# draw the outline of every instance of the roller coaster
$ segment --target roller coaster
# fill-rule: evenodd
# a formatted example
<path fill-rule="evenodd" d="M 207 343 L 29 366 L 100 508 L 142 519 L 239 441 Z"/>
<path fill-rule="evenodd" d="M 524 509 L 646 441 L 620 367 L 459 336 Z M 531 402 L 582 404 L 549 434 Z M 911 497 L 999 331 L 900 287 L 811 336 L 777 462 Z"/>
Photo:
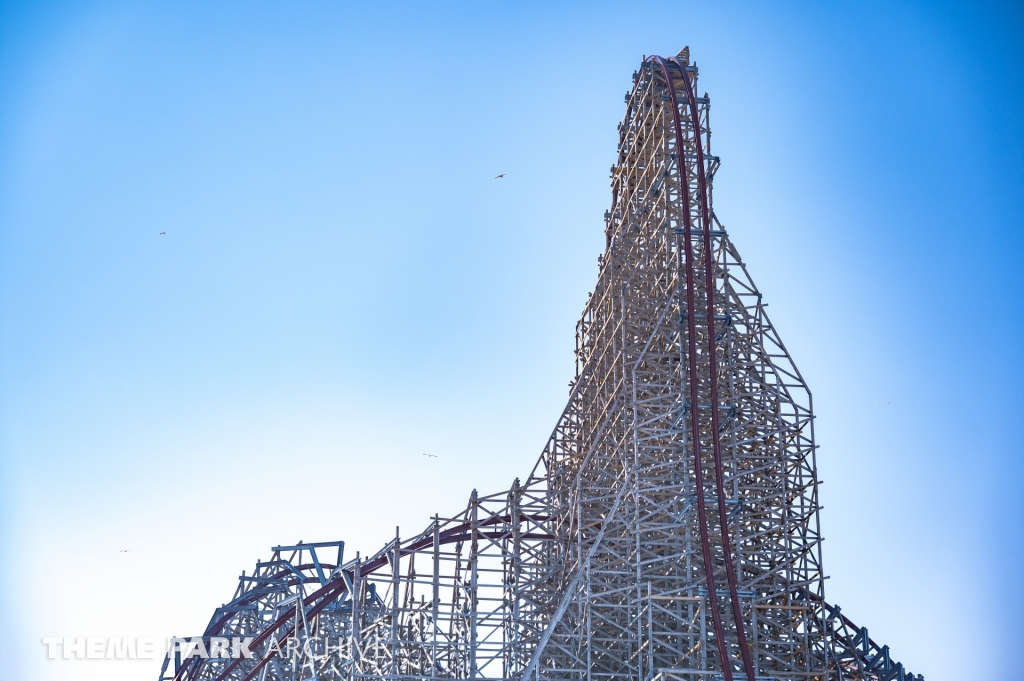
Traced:
<path fill-rule="evenodd" d="M 814 426 L 811 394 L 765 311 L 761 294 L 712 206 L 712 182 L 721 160 L 712 154 L 708 95 L 697 96 L 698 72 L 686 48 L 673 58 L 646 57 L 634 75 L 622 121 L 598 279 L 576 329 L 576 367 L 568 402 L 532 472 L 503 491 L 485 496 L 473 491 L 464 509 L 448 517 L 434 516 L 415 537 L 394 536 L 375 555 L 346 558 L 344 541 L 280 545 L 239 582 L 229 601 L 215 610 L 203 634 L 179 640 L 163 661 L 160 681 L 245 681 L 405 679 L 712 681 L 785 681 L 794 680 L 921 681 L 824 598 Z"/>

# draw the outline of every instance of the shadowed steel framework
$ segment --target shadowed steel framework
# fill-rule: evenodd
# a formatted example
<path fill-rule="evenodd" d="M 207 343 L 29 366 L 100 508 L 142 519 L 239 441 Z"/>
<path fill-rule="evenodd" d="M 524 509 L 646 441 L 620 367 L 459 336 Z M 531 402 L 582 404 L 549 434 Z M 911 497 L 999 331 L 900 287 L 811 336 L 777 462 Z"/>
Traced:
<path fill-rule="evenodd" d="M 598 280 L 576 329 L 576 373 L 567 405 L 531 474 L 508 490 L 485 496 L 473 492 L 461 513 L 433 519 L 423 532 L 405 539 L 397 533 L 376 555 L 346 559 L 343 541 L 280 546 L 249 575 L 243 573 L 231 601 L 216 610 L 205 632 L 168 653 L 159 678 L 179 681 L 321 679 L 455 679 L 697 681 L 842 679 L 920 681 L 824 598 L 811 394 L 765 312 L 761 294 L 712 207 L 712 186 L 719 159 L 712 154 L 708 95 L 697 95 L 697 70 L 686 48 L 674 58 L 645 58 L 626 97 Z"/>

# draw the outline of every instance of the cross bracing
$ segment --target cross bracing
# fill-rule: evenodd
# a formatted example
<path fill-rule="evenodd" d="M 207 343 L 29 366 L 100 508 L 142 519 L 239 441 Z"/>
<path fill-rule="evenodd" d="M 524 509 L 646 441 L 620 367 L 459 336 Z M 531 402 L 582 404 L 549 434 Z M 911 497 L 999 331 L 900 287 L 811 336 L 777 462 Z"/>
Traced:
<path fill-rule="evenodd" d="M 233 681 L 301 679 L 490 679 L 600 681 L 820 680 L 919 681 L 824 598 L 811 394 L 771 322 L 745 264 L 713 210 L 712 186 L 719 159 L 711 154 L 710 98 L 697 95 L 697 70 L 686 49 L 674 58 L 648 57 L 635 74 L 622 123 L 598 279 L 576 329 L 576 372 L 568 402 L 531 474 L 505 491 L 483 497 L 474 490 L 464 511 L 435 519 L 413 538 L 395 537 L 373 556 L 345 559 L 344 542 L 280 546 L 249 575 L 243 574 L 230 602 L 215 611 L 205 633 L 166 658 L 160 679 Z M 216 656 L 226 639 L 252 653 Z"/>

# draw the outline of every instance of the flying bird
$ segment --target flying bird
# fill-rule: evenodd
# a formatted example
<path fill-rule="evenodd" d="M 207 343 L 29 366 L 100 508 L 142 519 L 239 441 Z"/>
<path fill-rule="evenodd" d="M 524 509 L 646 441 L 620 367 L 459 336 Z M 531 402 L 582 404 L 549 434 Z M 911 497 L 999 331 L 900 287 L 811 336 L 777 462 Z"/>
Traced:
<path fill-rule="evenodd" d="M 126 549 L 124 550 L 120 550 L 119 552 L 123 553 L 130 552 L 130 550 Z"/>
<path fill-rule="evenodd" d="M 498 175 L 493 179 L 500 179 L 505 177 L 505 174 L 503 173 Z"/>
<path fill-rule="evenodd" d="M 435 455 L 430 454 L 426 453 L 424 453 L 421 455 L 432 458 L 437 458 L 437 456 Z"/>
<path fill-rule="evenodd" d="M 881 406 L 886 406 L 890 405 L 890 402 L 886 401 L 884 402 L 880 402 Z"/>
<path fill-rule="evenodd" d="M 160 235 L 166 235 L 166 233 L 167 232 L 164 231 L 160 232 Z"/>

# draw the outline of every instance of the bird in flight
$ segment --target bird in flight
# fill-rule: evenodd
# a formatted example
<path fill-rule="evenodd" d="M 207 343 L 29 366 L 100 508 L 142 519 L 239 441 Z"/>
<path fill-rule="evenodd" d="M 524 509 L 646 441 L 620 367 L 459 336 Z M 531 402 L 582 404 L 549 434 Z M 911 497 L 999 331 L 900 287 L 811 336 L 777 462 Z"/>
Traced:
<path fill-rule="evenodd" d="M 505 177 L 505 174 L 503 173 L 498 175 L 493 179 L 500 179 Z"/>
<path fill-rule="evenodd" d="M 432 458 L 437 458 L 437 456 L 435 455 L 430 454 L 426 453 L 423 453 L 423 457 L 424 456 Z"/>
<path fill-rule="evenodd" d="M 160 232 L 160 235 L 166 235 L 166 233 L 167 232 L 164 231 Z"/>
<path fill-rule="evenodd" d="M 886 401 L 884 402 L 880 402 L 881 406 L 886 406 L 890 405 L 890 402 Z"/>
<path fill-rule="evenodd" d="M 130 552 L 129 548 L 124 550 L 120 550 L 121 554 L 122 553 Z"/>

